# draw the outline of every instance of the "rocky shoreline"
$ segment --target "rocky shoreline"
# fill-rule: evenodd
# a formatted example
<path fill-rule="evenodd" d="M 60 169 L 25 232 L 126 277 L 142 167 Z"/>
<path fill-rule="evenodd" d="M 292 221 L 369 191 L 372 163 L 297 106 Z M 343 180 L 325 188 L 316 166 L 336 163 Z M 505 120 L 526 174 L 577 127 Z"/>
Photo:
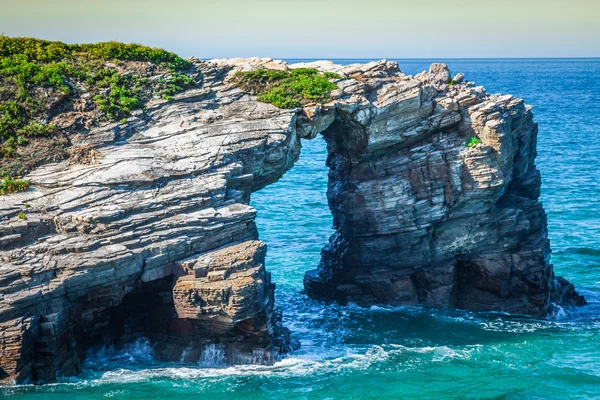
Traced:
<path fill-rule="evenodd" d="M 298 160 L 302 139 L 322 134 L 329 146 L 329 201 L 336 229 L 317 269 L 306 274 L 305 289 L 310 296 L 343 303 L 409 305 L 503 311 L 544 316 L 553 304 L 578 305 L 586 303 L 566 280 L 553 276 L 544 210 L 538 200 L 541 178 L 534 164 L 537 128 L 529 107 L 512 96 L 489 95 L 459 74 L 452 80 L 446 65 L 438 64 L 414 77 L 403 74 L 395 62 L 382 61 L 360 65 L 341 66 L 328 62 L 292 65 L 340 74 L 328 103 L 288 110 L 260 102 L 231 82 L 236 70 L 287 69 L 287 63 L 266 59 L 236 59 L 204 61 L 192 59 L 193 69 L 201 78 L 201 84 L 172 98 L 148 103 L 146 112 L 69 138 L 74 146 L 90 146 L 95 152 L 92 162 L 76 163 L 65 161 L 43 165 L 29 174 L 31 189 L 0 198 L 0 379 L 44 381 L 78 373 L 84 352 L 91 347 L 148 337 L 162 359 L 197 362 L 205 351 L 219 351 L 224 363 L 271 363 L 295 346 L 274 309 L 274 285 L 264 265 L 266 246 L 258 240 L 254 209 L 249 206 L 250 194 L 278 180 Z M 480 144 L 465 146 L 470 137 L 478 138 Z"/>

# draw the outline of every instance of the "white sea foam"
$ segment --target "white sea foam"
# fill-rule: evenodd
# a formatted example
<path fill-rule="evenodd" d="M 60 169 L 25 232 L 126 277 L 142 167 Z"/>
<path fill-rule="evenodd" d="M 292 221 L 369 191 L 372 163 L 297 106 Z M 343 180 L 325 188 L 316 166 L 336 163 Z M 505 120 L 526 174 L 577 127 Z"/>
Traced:
<path fill-rule="evenodd" d="M 104 372 L 97 378 L 84 382 L 80 381 L 75 384 L 92 384 L 90 385 L 137 383 L 163 379 L 176 381 L 209 378 L 250 376 L 261 375 L 273 375 L 283 377 L 291 377 L 304 376 L 325 373 L 335 373 L 347 370 L 362 370 L 370 368 L 374 364 L 386 362 L 397 350 L 386 350 L 380 346 L 372 346 L 363 353 L 352 353 L 329 359 L 317 359 L 298 357 L 291 357 L 285 358 L 271 366 L 255 365 L 241 365 L 225 367 L 207 367 L 175 366 L 134 369 L 126 368 L 119 368 Z M 202 353 L 205 362 L 215 364 L 222 363 L 220 348 L 211 348 Z"/>
<path fill-rule="evenodd" d="M 191 347 L 187 347 L 182 353 L 179 361 L 180 363 L 184 363 L 186 361 L 187 357 L 189 354 L 191 350 Z"/>
<path fill-rule="evenodd" d="M 216 367 L 224 365 L 225 355 L 225 349 L 221 346 L 217 344 L 211 344 L 204 347 L 200 359 L 198 363 L 200 366 L 211 367 Z"/>
<path fill-rule="evenodd" d="M 551 305 L 552 310 L 549 316 L 550 319 L 557 320 L 564 319 L 570 316 L 570 314 L 561 306 L 557 304 L 553 303 Z"/>
<path fill-rule="evenodd" d="M 396 344 L 392 344 L 391 347 L 399 350 L 389 352 L 393 354 L 399 352 L 404 353 L 431 354 L 431 361 L 437 362 L 438 361 L 443 361 L 447 359 L 467 359 L 471 358 L 473 352 L 481 347 L 480 345 L 467 346 L 463 349 L 453 348 L 449 346 L 434 346 L 412 347 Z"/>
<path fill-rule="evenodd" d="M 124 395 L 124 391 L 122 390 L 111 390 L 103 395 L 103 396 L 108 398 L 119 397 L 119 398 L 123 396 Z"/>

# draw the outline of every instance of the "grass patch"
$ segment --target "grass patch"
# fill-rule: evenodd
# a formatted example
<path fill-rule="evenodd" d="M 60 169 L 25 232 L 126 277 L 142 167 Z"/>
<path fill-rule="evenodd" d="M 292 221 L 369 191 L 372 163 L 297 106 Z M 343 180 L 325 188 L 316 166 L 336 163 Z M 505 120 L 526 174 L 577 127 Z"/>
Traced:
<path fill-rule="evenodd" d="M 59 115 L 74 111 L 75 103 L 79 101 L 78 115 L 84 114 L 88 120 L 78 125 L 92 126 L 100 121 L 122 121 L 135 110 L 142 109 L 153 96 L 169 99 L 197 82 L 186 73 L 193 64 L 172 53 L 162 49 L 135 44 L 125 44 L 117 42 L 106 42 L 94 44 L 68 44 L 31 38 L 11 38 L 0 34 L 0 176 L 22 176 L 37 164 L 65 156 L 64 148 L 68 143 L 67 132 L 52 122 Z M 70 129 L 77 124 L 62 124 Z M 90 101 L 83 101 L 82 95 L 86 95 Z M 149 79 L 160 75 L 161 79 Z M 57 140 L 63 134 L 63 140 Z"/>
<path fill-rule="evenodd" d="M 158 85 L 160 96 L 164 99 L 171 100 L 174 95 L 182 91 L 182 88 L 186 88 L 194 85 L 195 83 L 194 79 L 187 75 L 176 72 L 171 73 L 167 78 L 162 78 L 158 80 Z"/>
<path fill-rule="evenodd" d="M 5 176 L 0 181 L 0 195 L 4 195 L 24 191 L 28 189 L 30 185 L 30 181 L 17 179 Z"/>
<path fill-rule="evenodd" d="M 27 220 L 27 218 L 25 213 L 26 212 L 20 211 L 18 215 L 17 214 L 18 219 L 23 220 Z"/>
<path fill-rule="evenodd" d="M 313 68 L 299 68 L 291 70 L 277 70 L 261 69 L 245 72 L 237 72 L 234 79 L 241 88 L 257 96 L 258 101 L 270 103 L 280 108 L 294 108 L 311 103 L 324 103 L 330 99 L 330 93 L 339 87 L 329 79 L 343 79 L 337 74 L 329 72 L 322 73 Z"/>
<path fill-rule="evenodd" d="M 466 147 L 473 147 L 477 145 L 482 143 L 482 142 L 478 137 L 474 136 L 470 138 L 469 138 L 466 143 Z"/>

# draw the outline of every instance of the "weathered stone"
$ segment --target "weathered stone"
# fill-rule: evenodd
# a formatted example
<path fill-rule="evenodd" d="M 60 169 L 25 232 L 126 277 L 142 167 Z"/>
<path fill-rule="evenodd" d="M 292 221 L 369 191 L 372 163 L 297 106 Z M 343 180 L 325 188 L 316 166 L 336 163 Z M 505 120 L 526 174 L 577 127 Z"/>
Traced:
<path fill-rule="evenodd" d="M 229 355 L 225 361 L 250 360 L 273 362 L 288 349 L 289 335 L 273 314 L 272 285 L 264 270 L 241 278 L 237 269 L 251 271 L 250 266 L 233 264 L 231 269 L 210 268 L 224 285 L 234 275 L 238 284 L 246 283 L 246 289 L 233 297 L 240 307 L 249 307 L 238 296 L 247 296 L 247 304 L 257 299 L 253 284 L 261 287 L 265 303 L 253 305 L 261 315 L 252 323 L 216 314 L 210 321 L 176 316 L 173 291 L 179 276 L 202 277 L 201 255 L 216 249 L 256 239 L 255 210 L 248 205 L 250 193 L 278 180 L 293 164 L 299 155 L 300 143 L 296 131 L 296 111 L 278 109 L 268 104 L 258 103 L 225 81 L 234 73 L 230 65 L 194 61 L 194 67 L 205 76 L 200 88 L 189 90 L 169 102 L 158 100 L 148 106 L 147 113 L 131 117 L 127 121 L 94 128 L 87 135 L 71 137 L 74 146 L 93 146 L 97 151 L 92 163 L 63 162 L 44 165 L 27 177 L 33 184 L 29 191 L 0 197 L 0 379 L 48 379 L 77 372 L 78 357 L 88 346 L 101 343 L 116 344 L 142 336 L 147 336 L 165 359 L 179 360 L 184 343 L 198 343 L 198 351 L 211 343 L 222 342 Z M 44 318 L 59 312 L 68 323 L 62 329 L 50 330 Z M 41 343 L 71 343 L 70 347 L 54 346 L 52 352 L 42 351 Z M 264 248 L 255 246 L 256 256 L 259 261 L 264 256 Z M 25 222 L 16 217 L 21 210 L 28 214 Z M 256 350 L 264 357 L 247 356 Z"/>
<path fill-rule="evenodd" d="M 453 79 L 452 79 L 454 83 L 462 83 L 464 81 L 464 77 L 465 77 L 463 73 L 459 73 L 455 75 Z"/>
<path fill-rule="evenodd" d="M 223 280 L 227 279 L 228 275 L 228 271 L 226 270 L 221 270 L 217 271 L 212 271 L 208 272 L 207 277 L 208 281 L 211 282 L 216 281 Z"/>
<path fill-rule="evenodd" d="M 196 278 L 207 277 L 209 270 L 209 268 L 205 266 L 194 267 L 193 271 Z"/>
<path fill-rule="evenodd" d="M 306 292 L 313 297 L 355 303 L 364 306 L 375 304 L 411 305 L 422 304 L 433 307 L 456 307 L 473 310 L 498 310 L 543 316 L 553 304 L 579 305 L 586 302 L 565 279 L 555 279 L 549 260 L 550 249 L 547 237 L 546 216 L 539 202 L 540 176 L 534 164 L 537 130 L 530 108 L 512 96 L 487 95 L 484 90 L 464 81 L 464 76 L 458 75 L 449 86 L 450 74 L 445 64 L 433 64 L 429 70 L 414 77 L 399 78 L 399 71 L 371 76 L 369 67 L 362 73 L 352 66 L 352 76 L 360 80 L 365 90 L 363 96 L 370 101 L 369 117 L 356 119 L 354 115 L 339 117 L 322 133 L 328 144 L 330 169 L 328 197 L 336 231 L 323 251 L 319 268 L 308 272 L 304 280 Z M 477 136 L 483 143 L 470 148 L 465 145 L 471 136 Z"/>
<path fill-rule="evenodd" d="M 403 74 L 396 63 L 384 60 L 362 65 L 339 66 L 329 62 L 301 64 L 353 78 L 339 81 L 329 103 L 287 111 L 260 102 L 229 83 L 235 71 L 260 67 L 284 69 L 288 64 L 273 59 L 238 59 L 204 62 L 193 59 L 194 67 L 204 77 L 200 87 L 186 91 L 170 102 L 157 100 L 125 122 L 93 127 L 87 135 L 70 137 L 73 145 L 96 149 L 92 162 L 72 163 L 66 161 L 43 165 L 29 175 L 32 185 L 28 191 L 0 197 L 0 379 L 46 380 L 79 372 L 79 354 L 94 344 L 117 344 L 146 335 L 159 356 L 172 360 L 196 361 L 216 358 L 231 363 L 271 363 L 290 347 L 289 335 L 273 312 L 273 286 L 264 266 L 265 246 L 257 241 L 256 212 L 249 204 L 251 193 L 279 179 L 299 157 L 301 137 L 312 138 L 320 132 L 328 143 L 330 175 L 328 194 L 336 231 L 324 249 L 320 268 L 306 274 L 305 287 L 310 296 L 360 304 L 424 304 L 429 306 L 544 314 L 551 304 L 580 304 L 584 301 L 566 280 L 555 278 L 550 263 L 545 214 L 538 200 L 541 177 L 534 164 L 537 128 L 527 105 L 511 96 L 488 96 L 483 88 L 459 81 L 449 86 L 450 72 L 440 63 L 413 77 Z M 467 149 L 465 142 L 476 135 L 483 143 Z M 16 217 L 22 210 L 28 215 L 25 222 Z"/>

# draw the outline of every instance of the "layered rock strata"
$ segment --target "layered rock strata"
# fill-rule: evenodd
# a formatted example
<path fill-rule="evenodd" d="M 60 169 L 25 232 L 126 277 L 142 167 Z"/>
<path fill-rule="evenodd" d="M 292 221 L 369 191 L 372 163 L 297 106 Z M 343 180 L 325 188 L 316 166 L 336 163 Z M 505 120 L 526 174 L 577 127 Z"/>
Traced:
<path fill-rule="evenodd" d="M 358 97 L 350 104 L 343 100 L 336 104 L 335 111 L 322 110 L 318 118 L 333 121 L 322 133 L 328 144 L 329 187 L 328 198 L 336 231 L 323 251 L 320 267 L 307 273 L 304 282 L 307 293 L 313 297 L 366 306 L 377 304 L 453 307 L 479 311 L 501 311 L 544 316 L 554 305 L 580 305 L 586 303 L 566 280 L 555 278 L 549 259 L 550 251 L 545 213 L 539 201 L 541 178 L 535 166 L 537 130 L 531 110 L 522 100 L 509 95 L 489 95 L 459 74 L 452 80 L 446 65 L 433 64 L 429 71 L 410 77 L 401 73 L 393 63 L 380 63 L 367 66 L 349 66 L 342 71 L 357 79 L 343 82 L 342 93 Z"/>
<path fill-rule="evenodd" d="M 149 338 L 160 358 L 193 362 L 214 357 L 228 363 L 271 363 L 289 348 L 289 336 L 273 309 L 273 285 L 264 264 L 265 246 L 258 240 L 250 194 L 279 179 L 299 157 L 301 138 L 315 138 L 320 132 L 328 143 L 330 173 L 328 195 L 336 232 L 324 250 L 320 267 L 305 276 L 306 291 L 313 297 L 361 304 L 424 304 L 429 306 L 544 314 L 552 304 L 580 304 L 584 301 L 567 281 L 553 276 L 544 210 L 538 201 L 540 177 L 534 165 L 537 128 L 529 108 L 511 96 L 488 96 L 482 88 L 457 78 L 451 84 L 447 67 L 438 64 L 413 78 L 402 73 L 396 63 L 386 61 L 344 67 L 325 61 L 310 66 L 342 75 L 329 103 L 286 111 L 258 101 L 230 83 L 235 71 L 257 68 L 287 69 L 284 62 L 258 59 L 192 60 L 202 84 L 168 102 L 157 100 L 126 122 L 94 128 L 88 135 L 71 137 L 72 145 L 95 149 L 93 160 L 82 164 L 67 161 L 41 166 L 27 177 L 33 185 L 28 191 L 0 197 L 0 379 L 47 380 L 79 372 L 83 353 L 94 346 L 119 344 L 143 336 Z M 483 142 L 470 148 L 464 145 L 473 135 Z"/>
<path fill-rule="evenodd" d="M 260 103 L 224 81 L 233 73 L 232 66 L 195 61 L 195 67 L 202 80 L 199 88 L 187 91 L 169 102 L 155 100 L 146 111 L 119 123 L 92 129 L 88 135 L 71 137 L 73 145 L 98 149 L 94 162 L 81 164 L 67 161 L 41 166 L 27 177 L 33 185 L 28 191 L 0 197 L 0 379 L 43 381 L 78 373 L 84 352 L 96 345 L 115 345 L 144 336 L 150 339 L 157 355 L 169 360 L 194 362 L 206 358 L 205 350 L 224 363 L 273 363 L 289 346 L 289 336 L 272 307 L 274 286 L 264 267 L 265 246 L 256 240 L 255 211 L 249 204 L 250 193 L 278 180 L 299 156 L 300 143 L 295 131 L 297 112 Z M 216 257 L 220 264 L 201 267 L 207 257 Z M 22 211 L 27 220 L 17 218 Z M 207 268 L 206 278 L 199 272 Z"/>

